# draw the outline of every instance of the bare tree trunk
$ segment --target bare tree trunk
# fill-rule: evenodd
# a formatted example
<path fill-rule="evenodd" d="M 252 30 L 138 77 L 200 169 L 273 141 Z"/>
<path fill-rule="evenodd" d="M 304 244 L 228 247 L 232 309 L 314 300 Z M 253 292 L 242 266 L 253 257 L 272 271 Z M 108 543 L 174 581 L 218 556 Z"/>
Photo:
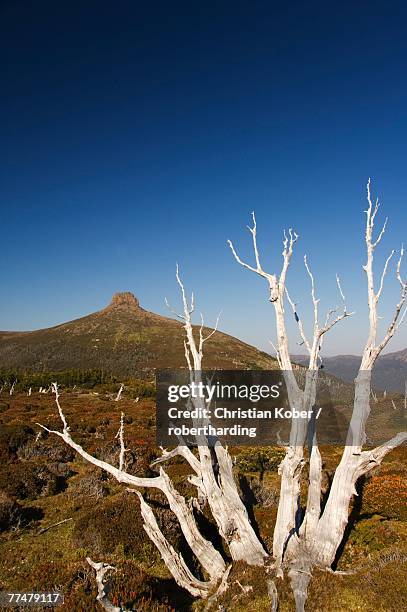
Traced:
<path fill-rule="evenodd" d="M 232 459 L 226 449 L 217 441 L 214 447 L 216 459 L 216 475 L 214 470 L 213 457 L 207 441 L 204 437 L 197 437 L 199 460 L 198 475 L 190 481 L 196 484 L 208 503 L 221 536 L 228 546 L 231 557 L 235 561 L 243 560 L 252 565 L 262 565 L 267 554 L 255 533 L 250 521 L 247 511 L 241 499 L 234 479 Z M 219 318 L 216 323 L 215 328 L 206 338 L 203 334 L 204 324 L 202 314 L 198 342 L 195 340 L 191 318 L 194 307 L 194 301 L 193 294 L 189 303 L 177 267 L 176 278 L 181 290 L 183 305 L 183 315 L 178 315 L 184 322 L 186 340 L 184 344 L 186 360 L 189 368 L 191 381 L 201 382 L 201 376 L 203 352 L 203 345 L 212 335 L 216 331 Z M 202 398 L 193 398 L 192 403 L 198 414 L 203 414 L 205 408 Z M 194 425 L 199 426 L 209 423 L 207 419 L 199 419 L 194 421 Z"/>
<path fill-rule="evenodd" d="M 307 563 L 301 565 L 301 559 L 298 559 L 288 572 L 291 583 L 291 585 L 294 596 L 296 608 L 296 612 L 304 612 L 307 597 L 308 587 L 311 577 L 311 573 Z"/>
<path fill-rule="evenodd" d="M 250 565 L 262 565 L 267 554 L 255 533 L 248 516 L 247 510 L 240 497 L 234 480 L 232 459 L 229 454 L 218 442 L 215 448 L 219 471 L 219 483 L 216 483 L 214 476 L 205 480 L 204 488 L 211 511 L 222 537 L 227 543 L 231 556 L 234 561 L 244 560 Z M 199 452 L 207 453 L 207 448 L 203 447 Z M 208 465 L 208 456 L 204 462 Z"/>
<path fill-rule="evenodd" d="M 277 589 L 273 580 L 269 579 L 267 582 L 267 585 L 268 595 L 271 603 L 270 612 L 278 612 L 279 602 Z"/>
<path fill-rule="evenodd" d="M 365 429 L 370 412 L 370 395 L 377 400 L 371 387 L 371 371 L 378 357 L 395 333 L 406 315 L 407 282 L 401 278 L 400 268 L 404 252 L 402 247 L 396 270 L 396 277 L 401 287 L 401 296 L 385 336 L 381 342 L 377 343 L 377 305 L 381 296 L 388 267 L 395 251 L 391 252 L 384 265 L 378 290 L 375 290 L 373 263 L 374 252 L 386 229 L 386 222 L 375 241 L 373 237 L 374 224 L 379 204 L 372 205 L 369 180 L 367 187 L 368 206 L 365 237 L 368 261 L 364 267 L 367 279 L 369 312 L 369 334 L 363 354 L 359 373 L 355 381 L 354 405 L 345 448 L 340 462 L 336 470 L 324 510 L 321 516 L 321 496 L 322 462 L 314 434 L 310 457 L 308 495 L 304 516 L 300 512 L 299 504 L 301 468 L 304 463 L 304 445 L 307 431 L 293 420 L 289 446 L 279 470 L 281 477 L 280 499 L 274 535 L 273 551 L 278 575 L 282 575 L 284 566 L 289 566 L 289 573 L 298 611 L 304 610 L 308 585 L 314 565 L 330 568 L 341 544 L 348 521 L 349 505 L 356 491 L 355 486 L 358 479 L 380 463 L 385 455 L 393 448 L 407 440 L 407 432 L 400 433 L 387 443 L 371 451 L 362 451 L 366 440 Z M 311 283 L 311 295 L 314 308 L 314 325 L 313 342 L 308 341 L 294 303 L 287 292 L 285 280 L 297 235 L 290 230 L 288 239 L 284 234 L 283 265 L 280 277 L 265 272 L 261 266 L 256 237 L 256 221 L 253 212 L 253 227 L 249 229 L 252 235 L 256 266 L 252 266 L 242 261 L 229 240 L 229 245 L 235 258 L 239 264 L 266 279 L 276 316 L 277 340 L 276 356 L 286 378 L 290 408 L 301 406 L 308 410 L 315 403 L 315 386 L 319 355 L 324 335 L 337 323 L 351 314 L 347 312 L 344 296 L 338 276 L 337 283 L 344 306 L 343 314 L 332 320 L 331 316 L 336 310 L 329 311 L 324 326 L 320 327 L 318 321 L 318 300 L 315 295 L 314 279 L 305 256 L 304 261 Z M 289 353 L 283 302 L 285 295 L 290 303 L 302 340 L 310 355 L 308 376 L 303 392 L 292 380 L 292 366 Z"/>
<path fill-rule="evenodd" d="M 135 487 L 155 487 L 162 491 L 166 497 L 170 507 L 176 516 L 183 534 L 192 551 L 209 577 L 207 581 L 200 580 L 193 575 L 182 558 L 167 541 L 160 529 L 152 511 L 139 492 L 134 489 L 129 489 L 138 493 L 140 501 L 145 530 L 158 549 L 164 561 L 177 583 L 196 597 L 208 597 L 219 582 L 226 584 L 225 575 L 228 570 L 221 555 L 210 542 L 201 535 L 193 513 L 192 506 L 177 492 L 165 471 L 161 467 L 159 476 L 152 478 L 140 478 L 127 473 L 125 469 L 124 414 L 121 415 L 120 427 L 116 436 L 120 443 L 119 468 L 93 457 L 71 438 L 67 422 L 59 402 L 59 394 L 57 384 L 53 382 L 52 389 L 63 428 L 62 432 L 50 430 L 42 425 L 40 427 L 57 435 L 73 448 L 87 461 L 111 474 L 120 482 Z M 160 463 L 176 455 L 184 457 L 194 472 L 188 480 L 197 487 L 198 495 L 207 501 L 221 536 L 227 543 L 232 560 L 243 560 L 252 565 L 262 565 L 267 554 L 252 528 L 246 508 L 239 496 L 233 473 L 233 466 L 231 457 L 218 440 L 212 453 L 206 440 L 197 438 L 198 450 L 197 458 L 188 447 L 180 446 L 170 452 L 163 450 L 163 457 L 153 463 Z M 185 345 L 185 353 L 192 380 L 201 376 L 201 365 L 204 342 L 215 332 L 203 337 L 203 320 L 199 332 L 199 344 L 195 342 L 191 319 L 193 308 L 193 300 L 188 304 L 183 284 L 180 280 L 177 267 L 177 280 L 181 288 L 184 307 L 183 319 L 187 338 Z M 216 467 L 213 461 L 215 453 Z"/>
<path fill-rule="evenodd" d="M 118 402 L 121 398 L 122 393 L 124 388 L 124 386 L 122 383 L 115 398 L 115 401 Z"/>

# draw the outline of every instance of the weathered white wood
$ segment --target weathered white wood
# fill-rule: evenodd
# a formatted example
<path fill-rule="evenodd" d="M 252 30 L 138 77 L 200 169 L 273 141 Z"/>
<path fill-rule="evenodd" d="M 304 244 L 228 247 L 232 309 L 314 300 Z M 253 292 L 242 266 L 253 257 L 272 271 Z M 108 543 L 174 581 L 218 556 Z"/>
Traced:
<path fill-rule="evenodd" d="M 314 278 L 306 257 L 304 257 L 304 264 L 311 283 L 311 296 L 313 305 L 314 319 L 313 337 L 311 343 L 307 338 L 300 318 L 286 288 L 286 278 L 293 252 L 294 245 L 298 238 L 297 234 L 290 229 L 288 236 L 284 232 L 283 249 L 283 265 L 279 276 L 265 272 L 261 265 L 257 243 L 257 229 L 255 216 L 253 212 L 253 227 L 249 229 L 252 236 L 256 267 L 251 266 L 240 259 L 231 241 L 228 242 L 234 256 L 239 264 L 266 279 L 269 287 L 269 298 L 275 309 L 277 344 L 276 352 L 280 367 L 284 373 L 290 408 L 297 410 L 311 410 L 315 402 L 319 355 L 324 335 L 338 323 L 352 314 L 347 312 L 345 297 L 338 276 L 336 278 L 338 287 L 343 303 L 343 313 L 331 320 L 331 316 L 338 311 L 334 309 L 329 311 L 324 325 L 320 327 L 318 311 L 319 300 L 316 295 Z M 303 419 L 292 418 L 290 440 L 286 451 L 286 455 L 279 468 L 279 473 L 281 477 L 280 496 L 273 539 L 273 555 L 276 562 L 277 574 L 281 576 L 283 559 L 289 540 L 298 530 L 300 518 L 298 514 L 301 470 L 304 464 L 304 446 L 307 435 L 307 422 Z M 284 296 L 288 299 L 297 322 L 302 340 L 309 352 L 309 365 L 304 390 L 300 389 L 295 377 L 290 356 L 285 317 Z M 314 478 L 320 468 L 318 461 L 313 470 Z M 317 457 L 315 452 L 312 460 L 316 462 Z M 312 500 L 316 497 L 315 491 Z"/>
<path fill-rule="evenodd" d="M 221 555 L 214 547 L 212 543 L 207 540 L 200 534 L 191 510 L 183 497 L 177 493 L 166 473 L 161 469 L 159 476 L 148 478 L 137 477 L 91 455 L 72 439 L 67 422 L 59 402 L 59 396 L 57 384 L 53 383 L 53 387 L 60 416 L 63 426 L 63 432 L 51 430 L 40 424 L 43 429 L 60 437 L 81 456 L 87 461 L 109 473 L 119 482 L 136 487 L 156 488 L 161 490 L 166 497 L 171 508 L 178 518 L 182 532 L 191 549 L 210 576 L 215 579 L 220 578 L 225 569 L 225 564 Z"/>
<path fill-rule="evenodd" d="M 271 606 L 270 607 L 270 612 L 277 612 L 279 603 L 278 596 L 278 592 L 274 581 L 270 579 L 268 580 L 267 581 L 267 588 Z"/>
<path fill-rule="evenodd" d="M 365 428 L 370 412 L 370 396 L 375 394 L 371 388 L 371 371 L 378 357 L 396 332 L 406 316 L 407 282 L 401 278 L 401 267 L 404 251 L 402 246 L 396 269 L 396 277 L 401 287 L 401 295 L 386 333 L 381 341 L 377 343 L 377 306 L 383 291 L 385 278 L 395 251 L 391 252 L 385 262 L 380 279 L 379 288 L 375 290 L 373 266 L 374 251 L 381 240 L 386 229 L 387 219 L 376 240 L 373 238 L 374 224 L 379 205 L 371 202 L 370 179 L 367 186 L 368 205 L 365 237 L 367 252 L 367 262 L 364 268 L 367 278 L 369 314 L 369 334 L 363 354 L 359 373 L 355 381 L 354 405 L 345 448 L 339 465 L 335 473 L 326 505 L 321 517 L 321 497 L 322 463 L 315 436 L 311 449 L 309 469 L 308 497 L 304 517 L 299 516 L 298 510 L 301 469 L 304 463 L 304 446 L 306 433 L 303 425 L 293 419 L 286 455 L 279 469 L 281 476 L 280 498 L 274 534 L 273 549 L 277 575 L 282 575 L 283 563 L 288 565 L 297 611 L 303 611 L 307 594 L 307 588 L 313 566 L 317 565 L 329 568 L 334 559 L 347 525 L 349 507 L 358 478 L 380 463 L 387 452 L 407 439 L 407 433 L 403 432 L 384 445 L 373 451 L 362 451 L 366 439 Z M 265 278 L 269 285 L 270 299 L 275 309 L 277 337 L 276 353 L 280 368 L 284 370 L 290 407 L 302 407 L 308 410 L 314 405 L 319 356 L 324 336 L 332 327 L 351 314 L 347 312 L 345 298 L 338 276 L 337 283 L 344 307 L 343 312 L 332 319 L 335 309 L 328 312 L 324 327 L 318 324 L 318 300 L 315 293 L 314 277 L 305 256 L 304 263 L 311 282 L 311 294 L 314 312 L 313 341 L 308 340 L 296 307 L 286 288 L 286 276 L 297 235 L 290 232 L 289 239 L 285 235 L 283 253 L 283 267 L 279 277 L 265 272 L 261 266 L 256 237 L 256 221 L 253 213 L 253 227 L 249 228 L 252 235 L 256 266 L 242 262 L 230 240 L 229 245 L 237 262 L 245 268 Z M 284 297 L 288 300 L 298 326 L 302 342 L 310 353 L 309 368 L 304 390 L 299 389 L 292 373 L 292 366 L 288 349 L 288 338 L 285 324 Z"/>
<path fill-rule="evenodd" d="M 227 544 L 233 561 L 243 560 L 252 565 L 262 565 L 268 555 L 255 533 L 250 521 L 247 511 L 240 497 L 233 475 L 233 462 L 228 452 L 218 441 L 214 447 L 216 466 L 214 466 L 214 456 L 209 447 L 206 439 L 202 436 L 196 438 L 199 460 L 199 468 L 188 454 L 187 459 L 198 475 L 189 480 L 198 486 L 199 494 L 207 501 L 221 536 Z M 183 306 L 183 314 L 176 315 L 183 321 L 187 340 L 184 345 L 186 359 L 190 372 L 190 379 L 197 383 L 201 381 L 201 376 L 204 342 L 209 339 L 217 328 L 219 317 L 216 323 L 214 331 L 207 336 L 203 337 L 203 322 L 202 315 L 198 342 L 195 340 L 191 316 L 194 310 L 194 302 L 193 295 L 189 304 L 185 289 L 179 274 L 179 269 L 177 265 L 176 272 L 176 278 L 181 291 Z M 191 399 L 194 408 L 198 414 L 203 414 L 204 405 L 201 397 Z M 194 426 L 198 427 L 208 423 L 208 419 L 194 419 Z"/>
<path fill-rule="evenodd" d="M 307 563 L 304 567 L 299 561 L 295 561 L 292 565 L 288 573 L 290 580 L 294 596 L 296 607 L 296 612 L 304 612 L 307 595 L 308 587 L 311 577 L 311 569 Z M 299 558 L 300 554 L 297 550 Z"/>
<path fill-rule="evenodd" d="M 231 570 L 233 565 L 229 565 L 224 573 L 221 581 L 215 593 L 208 597 L 204 612 L 209 612 L 214 604 L 220 596 L 226 592 L 229 586 L 227 581 Z"/>
<path fill-rule="evenodd" d="M 96 582 L 98 590 L 97 600 L 106 611 L 107 612 L 126 612 L 124 608 L 121 608 L 113 605 L 110 601 L 108 597 L 109 589 L 109 585 L 105 583 L 105 576 L 108 571 L 116 569 L 115 568 L 105 563 L 101 562 L 97 563 L 88 557 L 87 556 L 86 560 L 91 567 L 95 570 L 96 574 Z"/>
<path fill-rule="evenodd" d="M 307 501 L 304 519 L 301 525 L 300 534 L 304 537 L 308 547 L 313 547 L 315 540 L 315 534 L 319 521 L 321 509 L 321 494 L 322 472 L 322 461 L 320 452 L 318 447 L 315 443 L 312 447 L 309 468 L 309 479 Z"/>
<path fill-rule="evenodd" d="M 332 564 L 337 550 L 342 540 L 348 520 L 348 513 L 351 500 L 356 491 L 355 486 L 358 478 L 380 463 L 386 453 L 406 439 L 406 433 L 402 433 L 375 451 L 361 452 L 366 440 L 366 423 L 370 413 L 371 380 L 372 370 L 377 359 L 398 328 L 402 321 L 406 311 L 402 312 L 407 299 L 407 282 L 401 279 L 401 264 L 404 252 L 402 247 L 396 270 L 396 276 L 401 288 L 401 295 L 383 341 L 377 342 L 378 303 L 382 293 L 389 262 L 392 255 L 386 260 L 383 270 L 378 291 L 376 293 L 373 265 L 375 249 L 380 242 L 386 227 L 387 219 L 377 239 L 374 241 L 373 235 L 375 218 L 379 207 L 378 200 L 374 206 L 371 197 L 369 180 L 367 187 L 368 208 L 366 212 L 366 227 L 365 236 L 367 259 L 364 269 L 367 279 L 369 315 L 369 333 L 362 356 L 359 373 L 355 380 L 355 392 L 353 410 L 345 448 L 340 462 L 335 472 L 328 499 L 318 525 L 318 551 L 317 556 L 318 564 L 328 567 Z"/>
<path fill-rule="evenodd" d="M 177 553 L 174 549 L 168 542 L 161 531 L 151 509 L 144 500 L 141 494 L 137 492 L 140 501 L 141 513 L 144 520 L 144 528 L 146 532 L 158 549 L 163 559 L 165 564 L 178 584 L 192 595 L 196 597 L 206 598 L 217 582 L 206 582 L 200 581 L 194 576 L 186 565 L 181 554 Z"/>
<path fill-rule="evenodd" d="M 355 485 L 358 479 L 380 464 L 387 453 L 407 441 L 407 432 L 401 432 L 385 444 L 371 451 L 360 452 L 354 447 L 345 447 L 341 461 L 336 470 L 326 505 L 317 527 L 317 540 L 313 552 L 316 562 L 319 566 L 329 568 L 333 562 L 338 548 L 342 541 L 348 520 L 349 506 L 352 498 L 356 493 Z"/>
<path fill-rule="evenodd" d="M 288 238 L 284 233 L 283 250 L 283 265 L 279 276 L 265 272 L 261 264 L 257 243 L 257 226 L 255 216 L 252 212 L 253 227 L 249 229 L 252 235 L 253 247 L 256 264 L 256 268 L 241 260 L 230 239 L 228 243 L 237 262 L 245 268 L 261 276 L 267 281 L 269 292 L 269 300 L 274 305 L 276 321 L 277 348 L 276 352 L 280 366 L 284 373 L 290 407 L 299 409 L 302 404 L 302 392 L 299 388 L 293 370 L 289 350 L 288 338 L 285 321 L 284 296 L 286 289 L 286 278 L 292 255 L 294 245 L 298 238 L 297 234 L 290 229 Z M 279 468 L 279 472 L 281 476 L 280 497 L 273 540 L 273 554 L 276 560 L 277 572 L 281 573 L 282 560 L 287 541 L 296 526 L 296 515 L 300 490 L 299 482 L 301 469 L 303 462 L 303 446 L 306 435 L 303 425 L 298 419 L 293 419 L 290 437 L 290 444 L 287 448 L 286 455 Z"/>
<path fill-rule="evenodd" d="M 115 401 L 118 402 L 121 398 L 124 387 L 124 386 L 122 383 L 115 398 Z"/>
<path fill-rule="evenodd" d="M 117 440 L 118 438 L 120 443 L 119 464 L 119 470 L 122 471 L 124 467 L 124 462 L 125 454 L 128 449 L 125 448 L 124 437 L 124 413 L 122 412 L 121 414 L 120 425 L 119 429 L 115 437 Z"/>

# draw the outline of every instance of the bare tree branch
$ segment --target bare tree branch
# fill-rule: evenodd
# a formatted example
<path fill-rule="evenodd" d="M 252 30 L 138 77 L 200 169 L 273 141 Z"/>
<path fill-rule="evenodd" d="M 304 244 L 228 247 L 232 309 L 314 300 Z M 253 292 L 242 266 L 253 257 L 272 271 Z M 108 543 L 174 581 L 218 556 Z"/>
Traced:
<path fill-rule="evenodd" d="M 390 254 L 386 260 L 381 277 L 379 289 L 376 294 L 376 302 L 378 302 L 381 296 L 383 290 L 384 284 L 384 280 L 387 273 L 388 267 L 389 264 L 395 253 L 395 250 L 393 249 Z"/>
<path fill-rule="evenodd" d="M 166 497 L 171 509 L 177 517 L 186 540 L 196 556 L 210 576 L 217 578 L 224 572 L 225 565 L 220 553 L 213 547 L 212 543 L 202 537 L 198 529 L 193 515 L 184 498 L 177 493 L 164 470 L 160 468 L 160 475 L 152 478 L 135 476 L 115 467 L 110 464 L 91 455 L 72 439 L 64 416 L 58 402 L 60 416 L 65 428 L 63 432 L 52 430 L 38 423 L 41 428 L 60 437 L 81 456 L 88 462 L 100 468 L 109 473 L 119 482 L 136 487 L 156 488 L 162 491 Z"/>
<path fill-rule="evenodd" d="M 200 313 L 201 321 L 201 323 L 199 331 L 199 352 L 202 353 L 204 341 L 205 342 L 208 340 L 217 332 L 220 318 L 222 311 L 220 311 L 217 317 L 215 324 L 215 326 L 211 332 L 205 337 L 203 335 L 204 321 L 202 313 Z"/>
<path fill-rule="evenodd" d="M 176 456 L 182 456 L 190 465 L 198 476 L 201 474 L 201 469 L 199 461 L 188 447 L 184 445 L 180 445 L 171 451 L 167 451 L 167 450 L 161 447 L 162 456 L 154 460 L 150 465 L 152 467 L 159 464 L 164 462 Z"/>
<path fill-rule="evenodd" d="M 294 316 L 296 322 L 298 326 L 301 338 L 302 338 L 302 342 L 306 347 L 309 353 L 311 353 L 311 347 L 307 338 L 303 327 L 302 320 L 299 316 L 297 310 L 296 305 L 291 298 L 288 292 L 287 287 L 286 290 L 286 296 L 289 303 L 292 309 Z"/>
<path fill-rule="evenodd" d="M 59 397 L 58 386 L 56 382 L 55 382 L 51 384 L 52 391 L 55 395 L 55 400 L 58 410 L 59 415 L 63 425 L 63 431 L 64 433 L 69 432 L 69 428 L 59 402 Z"/>
<path fill-rule="evenodd" d="M 314 319 L 314 335 L 316 335 L 318 328 L 318 305 L 321 300 L 316 298 L 315 287 L 314 277 L 312 273 L 308 263 L 307 257 L 308 256 L 304 255 L 304 264 L 309 277 L 311 282 L 311 296 L 313 305 Z"/>
<path fill-rule="evenodd" d="M 232 243 L 229 239 L 227 242 L 237 262 L 244 267 L 249 270 L 269 280 L 271 275 L 265 272 L 262 268 L 259 257 L 257 242 L 257 227 L 255 213 L 252 211 L 253 227 L 247 226 L 252 235 L 253 247 L 255 256 L 256 264 L 256 268 L 242 261 L 238 255 Z"/>
<path fill-rule="evenodd" d="M 407 432 L 400 432 L 387 442 L 371 450 L 362 452 L 360 458 L 360 462 L 363 469 L 372 469 L 381 463 L 384 458 L 390 451 L 406 442 L 407 440 Z"/>
<path fill-rule="evenodd" d="M 177 583 L 188 591 L 192 596 L 206 598 L 216 583 L 214 580 L 206 582 L 201 581 L 194 577 L 182 558 L 181 554 L 177 553 L 165 537 L 160 529 L 152 511 L 145 501 L 140 492 L 136 491 L 140 501 L 141 513 L 144 520 L 144 528 L 146 532 L 158 549 L 167 567 L 170 571 Z"/>

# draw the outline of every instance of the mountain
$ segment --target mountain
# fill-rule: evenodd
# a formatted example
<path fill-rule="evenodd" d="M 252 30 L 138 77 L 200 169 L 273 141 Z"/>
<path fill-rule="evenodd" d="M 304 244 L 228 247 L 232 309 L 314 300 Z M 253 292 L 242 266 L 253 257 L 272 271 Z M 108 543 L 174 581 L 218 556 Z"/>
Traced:
<path fill-rule="evenodd" d="M 400 351 L 391 353 L 380 356 L 373 371 L 373 386 L 377 389 L 404 393 L 407 376 L 407 348 Z M 324 357 L 323 362 L 325 371 L 347 382 L 352 382 L 357 374 L 361 358 L 354 355 L 337 355 L 339 356 Z M 293 360 L 300 364 L 306 364 L 307 357 L 303 355 L 294 355 Z"/>
<path fill-rule="evenodd" d="M 115 293 L 107 308 L 78 319 L 49 328 L 26 332 L 0 332 L 0 367 L 27 369 L 37 372 L 46 371 L 59 371 L 69 369 L 102 369 L 112 374 L 140 377 L 150 376 L 155 368 L 177 368 L 186 366 L 183 343 L 184 333 L 180 322 L 148 311 L 141 307 L 136 297 L 131 292 Z M 276 361 L 265 353 L 227 334 L 218 331 L 205 345 L 204 367 L 227 369 L 276 369 Z M 205 328 L 205 333 L 209 332 L 210 328 Z"/>

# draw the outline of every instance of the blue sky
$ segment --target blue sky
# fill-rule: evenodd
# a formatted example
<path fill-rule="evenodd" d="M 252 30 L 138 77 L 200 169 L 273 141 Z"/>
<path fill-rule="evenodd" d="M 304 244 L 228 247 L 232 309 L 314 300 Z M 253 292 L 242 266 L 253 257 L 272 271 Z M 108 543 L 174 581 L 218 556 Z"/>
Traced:
<path fill-rule="evenodd" d="M 176 305 L 178 296 L 174 278 L 175 261 L 179 262 L 187 285 L 194 289 L 209 324 L 222 307 L 222 329 L 266 350 L 273 333 L 273 315 L 262 280 L 238 268 L 225 243 L 231 237 L 243 255 L 251 256 L 247 226 L 253 209 L 257 212 L 259 240 L 267 267 L 276 272 L 281 264 L 281 235 L 284 227 L 294 227 L 300 235 L 288 285 L 306 322 L 311 305 L 301 257 L 307 253 L 318 283 L 322 311 L 338 302 L 334 273 L 339 272 L 350 308 L 358 313 L 327 339 L 325 354 L 359 352 L 366 332 L 363 233 L 366 179 L 370 175 L 390 224 L 377 263 L 407 239 L 406 120 L 407 6 L 402 2 L 240 2 L 174 3 L 42 1 L 3 0 L 0 7 L 0 40 L 2 68 L 0 107 L 0 199 L 2 226 L 0 329 L 36 329 L 72 319 L 103 307 L 116 290 L 133 290 L 144 307 L 165 314 L 164 295 Z M 389 318 L 398 288 L 390 276 L 381 315 Z M 389 348 L 395 350 L 407 346 L 407 326 Z M 292 350 L 297 351 L 294 326 Z"/>

